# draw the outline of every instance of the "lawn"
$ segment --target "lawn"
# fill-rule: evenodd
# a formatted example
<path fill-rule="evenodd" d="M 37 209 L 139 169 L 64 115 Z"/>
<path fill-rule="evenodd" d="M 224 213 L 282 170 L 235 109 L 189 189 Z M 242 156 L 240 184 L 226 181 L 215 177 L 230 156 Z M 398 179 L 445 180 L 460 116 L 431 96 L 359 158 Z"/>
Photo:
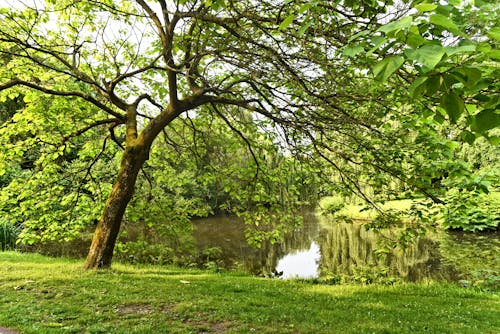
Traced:
<path fill-rule="evenodd" d="M 500 295 L 443 283 L 405 284 L 391 286 L 373 285 L 316 285 L 311 283 L 260 278 L 234 273 L 218 273 L 182 269 L 174 267 L 134 266 L 115 264 L 112 270 L 85 272 L 80 261 L 48 258 L 38 255 L 7 252 L 0 254 L 0 326 L 13 328 L 23 333 L 500 333 Z"/>

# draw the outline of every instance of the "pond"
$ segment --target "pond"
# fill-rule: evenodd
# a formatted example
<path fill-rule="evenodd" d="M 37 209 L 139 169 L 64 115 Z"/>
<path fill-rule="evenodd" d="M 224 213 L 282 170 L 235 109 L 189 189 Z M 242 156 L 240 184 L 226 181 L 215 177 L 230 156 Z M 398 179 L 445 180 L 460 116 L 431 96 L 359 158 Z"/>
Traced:
<path fill-rule="evenodd" d="M 451 233 L 435 233 L 419 240 L 413 245 L 403 250 L 395 249 L 382 259 L 375 254 L 379 237 L 376 233 L 364 229 L 361 223 L 352 224 L 332 222 L 324 217 L 319 217 L 312 213 L 304 214 L 304 226 L 285 236 L 283 242 L 274 244 L 264 243 L 260 249 L 252 248 L 246 243 L 244 234 L 245 226 L 238 218 L 225 216 L 194 220 L 194 237 L 198 250 L 214 249 L 211 260 L 222 268 L 243 270 L 252 274 L 285 278 L 311 278 L 348 276 L 369 279 L 382 274 L 388 277 L 397 277 L 405 281 L 443 280 L 450 281 L 459 281 L 481 276 L 499 276 L 500 267 L 500 233 L 472 234 L 455 232 Z"/>

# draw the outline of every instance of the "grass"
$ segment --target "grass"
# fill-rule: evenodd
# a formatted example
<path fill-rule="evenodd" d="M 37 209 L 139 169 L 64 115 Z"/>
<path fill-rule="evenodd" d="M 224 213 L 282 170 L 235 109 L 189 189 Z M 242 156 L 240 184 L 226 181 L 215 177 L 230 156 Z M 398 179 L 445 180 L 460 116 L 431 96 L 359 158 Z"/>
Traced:
<path fill-rule="evenodd" d="M 336 213 L 336 215 L 353 219 L 366 220 L 370 220 L 374 218 L 378 215 L 377 211 L 373 209 L 364 210 L 365 205 L 347 204 L 341 209 Z M 419 200 L 405 199 L 400 200 L 396 200 L 388 201 L 384 203 L 378 205 L 384 210 L 396 210 L 401 211 L 406 210 L 410 208 L 413 202 L 417 201 Z M 320 208 L 327 208 L 331 202 L 335 202 L 339 199 L 335 197 L 324 197 L 320 202 Z"/>
<path fill-rule="evenodd" d="M 49 258 L 34 254 L 0 252 L 0 325 L 16 329 L 23 333 L 500 333 L 500 295 L 447 284 L 428 283 L 424 284 L 404 284 L 392 286 L 371 285 L 367 286 L 344 285 L 332 286 L 292 281 L 259 278 L 233 273 L 215 273 L 167 267 L 115 265 L 112 270 L 89 272 L 82 270 L 80 261 Z"/>
<path fill-rule="evenodd" d="M 336 215 L 353 219 L 364 220 L 370 220 L 374 218 L 378 215 L 377 211 L 372 209 L 364 210 L 365 206 L 366 205 L 347 204 L 335 214 Z M 420 201 L 419 199 L 402 199 L 400 200 L 394 200 L 385 202 L 378 205 L 384 210 L 391 210 L 402 211 L 410 209 L 411 205 Z M 337 203 L 340 199 L 338 197 L 328 196 L 321 199 L 319 207 L 322 208 L 326 208 L 333 203 Z M 500 206 L 500 192 L 490 192 L 487 197 L 491 203 L 495 203 L 498 206 Z"/>

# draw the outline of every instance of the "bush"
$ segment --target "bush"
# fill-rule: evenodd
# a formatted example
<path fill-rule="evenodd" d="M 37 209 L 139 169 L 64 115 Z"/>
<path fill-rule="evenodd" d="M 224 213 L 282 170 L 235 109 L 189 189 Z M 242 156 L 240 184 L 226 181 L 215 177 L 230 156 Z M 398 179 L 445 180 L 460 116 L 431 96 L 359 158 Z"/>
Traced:
<path fill-rule="evenodd" d="M 14 250 L 16 247 L 16 243 L 18 236 L 20 232 L 20 228 L 11 223 L 4 220 L 0 218 L 0 245 L 2 251 L 10 250 Z"/>
<path fill-rule="evenodd" d="M 161 244 L 153 244 L 143 240 L 138 240 L 136 241 L 129 241 L 124 243 L 118 242 L 115 248 L 115 255 L 118 260 L 120 260 L 135 264 L 140 263 L 145 263 L 159 265 L 171 264 L 175 262 L 175 254 L 173 249 Z"/>
<path fill-rule="evenodd" d="M 466 192 L 454 191 L 447 195 L 447 205 L 446 210 L 443 215 L 443 227 L 447 229 L 460 229 L 464 231 L 474 232 L 478 231 L 499 229 L 500 223 L 500 203 L 496 202 L 493 197 L 473 192 Z"/>

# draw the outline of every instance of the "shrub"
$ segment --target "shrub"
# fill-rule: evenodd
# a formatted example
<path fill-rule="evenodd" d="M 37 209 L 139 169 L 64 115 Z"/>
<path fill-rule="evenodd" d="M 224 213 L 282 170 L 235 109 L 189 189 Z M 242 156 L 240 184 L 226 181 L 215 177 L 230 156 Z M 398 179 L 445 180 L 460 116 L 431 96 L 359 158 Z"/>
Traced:
<path fill-rule="evenodd" d="M 123 243 L 119 242 L 116 244 L 115 251 L 116 258 L 120 260 L 135 264 L 138 263 L 146 263 L 160 265 L 169 264 L 175 262 L 175 257 L 174 250 L 162 244 L 153 244 L 143 240 L 138 240 L 136 241 L 130 241 Z"/>
<path fill-rule="evenodd" d="M 491 196 L 480 194 L 473 192 L 465 192 L 456 191 L 448 193 L 447 204 L 446 210 L 443 215 L 443 227 L 447 229 L 459 229 L 472 232 L 487 230 L 496 230 L 500 225 L 500 203 L 493 200 Z"/>
<path fill-rule="evenodd" d="M 0 218 L 0 245 L 2 251 L 10 250 L 14 250 L 16 247 L 16 243 L 18 236 L 20 232 L 20 228 L 9 222 Z"/>

